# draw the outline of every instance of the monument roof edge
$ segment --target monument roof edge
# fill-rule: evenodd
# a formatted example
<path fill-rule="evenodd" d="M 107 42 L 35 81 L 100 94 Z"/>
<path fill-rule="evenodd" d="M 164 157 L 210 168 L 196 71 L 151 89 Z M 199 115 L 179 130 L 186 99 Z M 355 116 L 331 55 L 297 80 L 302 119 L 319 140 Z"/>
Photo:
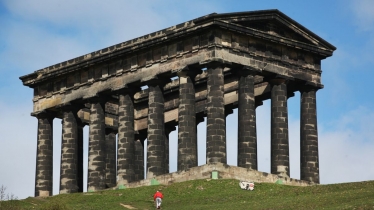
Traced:
<path fill-rule="evenodd" d="M 234 19 L 237 17 L 251 16 L 249 17 L 270 17 L 277 16 L 289 23 L 295 26 L 314 38 L 327 47 L 332 51 L 336 50 L 336 47 L 335 47 L 297 22 L 280 11 L 276 9 L 271 9 L 267 10 L 263 10 L 239 12 L 225 13 L 213 13 L 193 19 L 161 30 L 148 34 L 114 45 L 77 57 L 42 69 L 37 70 L 32 73 L 19 77 L 25 86 L 31 86 L 39 76 L 40 74 L 44 74 L 48 72 L 53 71 L 71 66 L 78 65 L 83 62 L 94 60 L 101 56 L 106 55 L 129 48 L 137 46 L 152 40 L 158 40 L 179 32 L 187 33 L 189 29 L 205 25 L 209 23 L 213 23 L 217 20 L 225 20 Z"/>

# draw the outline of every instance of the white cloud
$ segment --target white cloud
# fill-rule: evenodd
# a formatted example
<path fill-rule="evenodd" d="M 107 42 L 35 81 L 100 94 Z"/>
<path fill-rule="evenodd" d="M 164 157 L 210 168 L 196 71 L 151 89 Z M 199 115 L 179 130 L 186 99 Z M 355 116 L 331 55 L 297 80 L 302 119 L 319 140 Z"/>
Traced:
<path fill-rule="evenodd" d="M 7 106 L 0 103 L 0 132 L 1 136 L 0 145 L 0 162 L 1 166 L 0 181 L 0 185 L 3 185 L 7 187 L 7 193 L 12 193 L 20 198 L 24 198 L 28 196 L 33 196 L 34 192 L 35 174 L 36 143 L 35 139 L 37 130 L 37 120 L 29 116 L 29 108 L 24 105 L 19 105 Z"/>
<path fill-rule="evenodd" d="M 352 7 L 351 7 L 353 11 L 356 18 L 356 22 L 361 29 L 361 30 L 368 31 L 373 31 L 374 29 L 374 1 L 370 0 L 353 0 L 351 3 Z"/>
<path fill-rule="evenodd" d="M 374 180 L 374 168 L 371 161 L 374 159 L 374 142 L 373 138 L 374 130 L 374 124 L 372 121 L 372 117 L 374 117 L 374 112 L 371 110 L 364 107 L 358 107 L 358 108 L 347 113 L 339 118 L 330 122 L 334 127 L 324 130 L 325 125 L 320 126 L 319 144 L 320 158 L 320 163 L 321 183 L 334 183 L 358 181 L 370 180 Z"/>

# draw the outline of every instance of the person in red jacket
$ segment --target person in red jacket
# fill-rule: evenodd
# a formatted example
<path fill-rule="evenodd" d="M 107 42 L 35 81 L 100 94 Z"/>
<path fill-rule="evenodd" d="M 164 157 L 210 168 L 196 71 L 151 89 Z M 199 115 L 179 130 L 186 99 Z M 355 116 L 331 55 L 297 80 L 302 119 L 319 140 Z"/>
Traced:
<path fill-rule="evenodd" d="M 160 191 L 159 189 L 154 195 L 154 200 L 156 203 L 156 208 L 159 209 L 160 209 L 161 203 L 162 203 L 163 195 Z"/>

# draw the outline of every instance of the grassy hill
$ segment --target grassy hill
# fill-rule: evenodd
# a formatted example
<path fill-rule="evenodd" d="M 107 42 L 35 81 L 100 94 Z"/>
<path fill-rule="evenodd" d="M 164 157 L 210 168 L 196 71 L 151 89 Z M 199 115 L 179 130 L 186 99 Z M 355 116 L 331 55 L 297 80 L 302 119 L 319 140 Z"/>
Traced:
<path fill-rule="evenodd" d="M 285 209 L 374 209 L 374 181 L 302 187 L 290 186 L 267 183 L 255 183 L 255 191 L 240 190 L 237 180 L 196 180 L 181 183 L 177 183 L 167 186 L 152 186 L 129 189 L 117 190 L 109 190 L 92 193 L 80 193 L 60 195 L 47 198 L 29 198 L 22 200 L 1 202 L 1 209 L 53 209 L 57 210 L 64 209 L 98 209 L 102 210 L 119 209 L 124 210 L 133 208 L 140 209 L 154 209 L 153 198 L 153 193 L 158 189 L 162 189 L 164 196 L 162 207 L 163 210 L 172 209 L 172 210 L 195 209 Z"/>

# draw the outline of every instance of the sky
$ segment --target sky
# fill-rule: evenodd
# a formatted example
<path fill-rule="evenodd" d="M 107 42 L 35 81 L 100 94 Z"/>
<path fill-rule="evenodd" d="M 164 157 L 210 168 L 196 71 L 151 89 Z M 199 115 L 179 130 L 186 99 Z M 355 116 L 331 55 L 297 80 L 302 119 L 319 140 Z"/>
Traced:
<path fill-rule="evenodd" d="M 7 193 L 11 193 L 21 199 L 34 195 L 37 133 L 37 119 L 31 116 L 33 90 L 22 85 L 19 77 L 51 65 L 58 63 L 174 25 L 211 13 L 224 13 L 270 9 L 277 9 L 326 40 L 337 48 L 332 56 L 322 61 L 322 82 L 325 87 L 317 92 L 317 110 L 319 141 L 320 183 L 325 184 L 374 180 L 374 109 L 374 95 L 371 89 L 374 61 L 374 0 L 317 0 L 311 1 L 289 0 L 265 0 L 259 1 L 237 0 L 183 0 L 179 1 L 171 0 L 110 0 L 106 1 L 92 0 L 67 0 L 63 1 L 47 0 L 0 0 L 0 163 L 0 185 L 7 186 Z M 291 178 L 300 178 L 300 95 L 297 91 L 294 96 L 288 100 L 289 122 L 290 161 Z M 260 171 L 270 172 L 270 101 L 266 100 L 263 105 L 257 108 L 258 162 Z M 228 164 L 236 166 L 237 128 L 237 110 L 227 117 L 227 148 Z M 54 119 L 54 179 L 53 194 L 59 194 L 59 169 L 61 150 L 61 119 Z M 205 164 L 206 125 L 204 121 L 198 125 L 199 165 Z M 176 171 L 177 131 L 170 133 L 170 172 Z M 84 129 L 85 135 L 85 166 L 87 166 L 87 136 L 88 130 L 87 125 Z"/>

